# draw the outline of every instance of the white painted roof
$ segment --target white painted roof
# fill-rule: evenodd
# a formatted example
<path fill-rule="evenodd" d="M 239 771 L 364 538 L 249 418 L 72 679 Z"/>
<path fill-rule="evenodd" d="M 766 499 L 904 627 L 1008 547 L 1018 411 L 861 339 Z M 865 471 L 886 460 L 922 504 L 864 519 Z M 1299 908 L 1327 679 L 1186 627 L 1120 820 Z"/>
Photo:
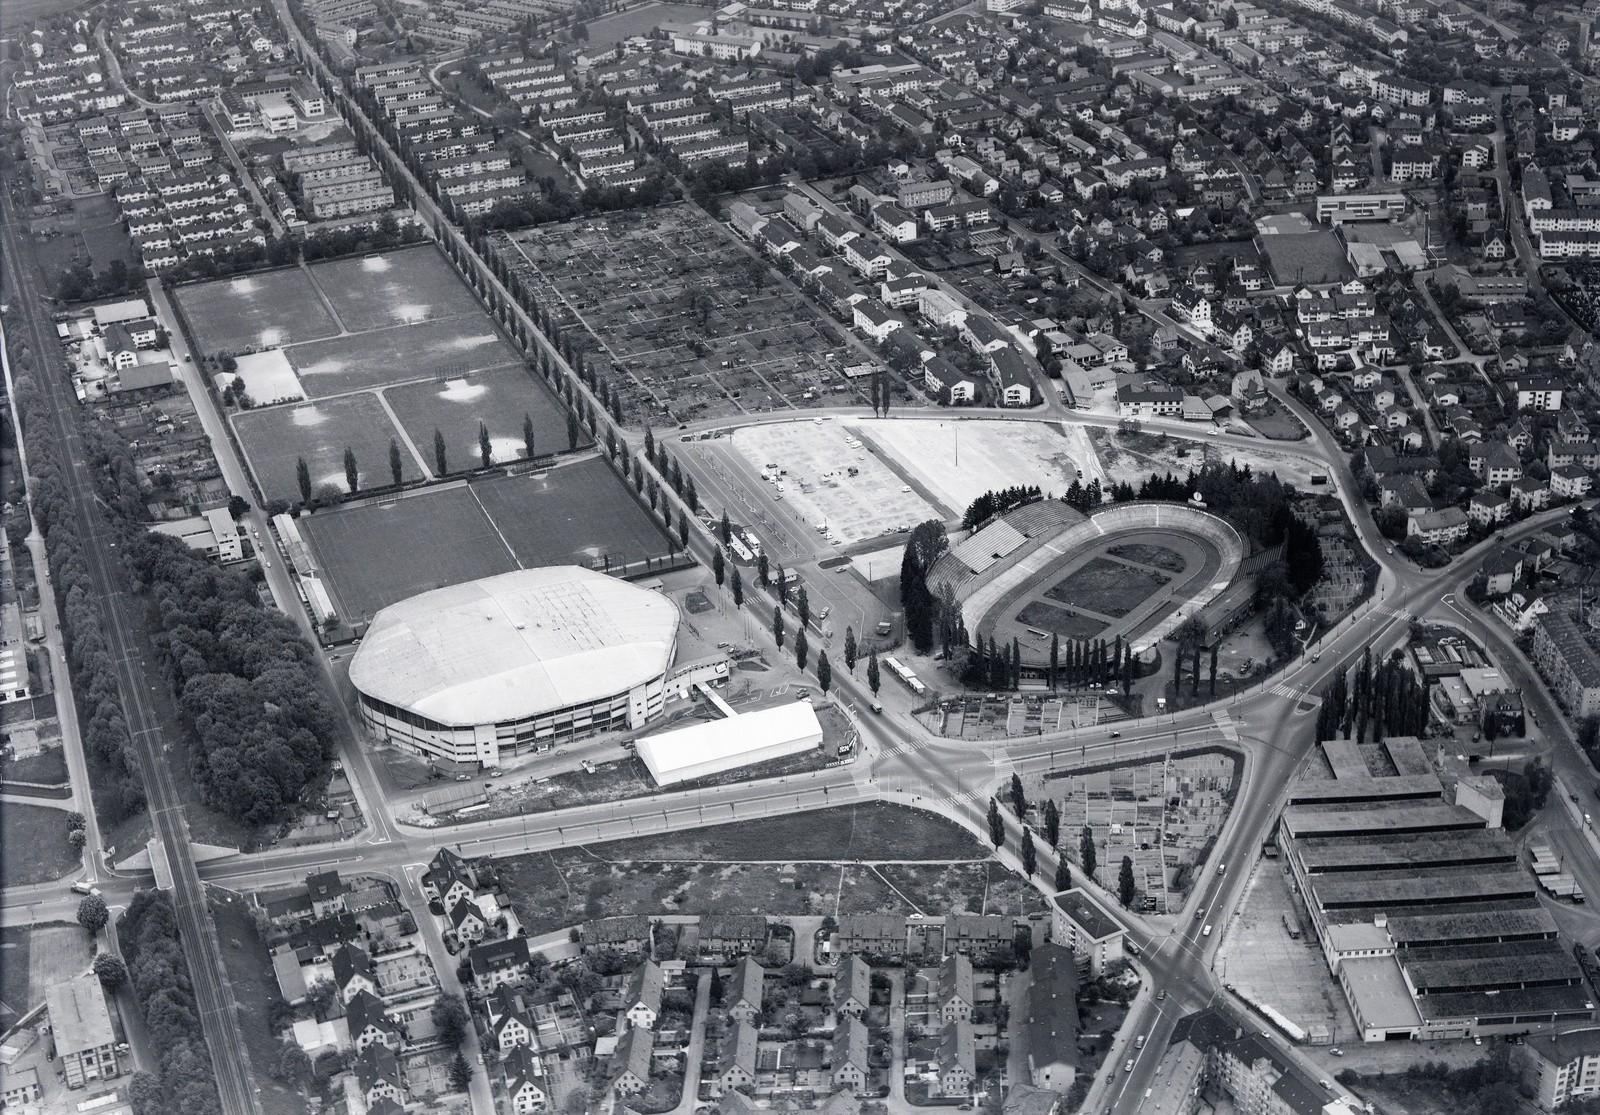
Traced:
<path fill-rule="evenodd" d="M 710 722 L 697 724 L 641 738 L 636 741 L 637 752 L 659 784 L 666 785 L 680 780 L 686 770 L 713 763 L 716 769 L 733 769 L 746 763 L 819 746 L 823 737 L 822 727 L 810 702 L 797 701 Z"/>
<path fill-rule="evenodd" d="M 513 572 L 427 592 L 388 607 L 378 612 L 350 666 L 350 681 L 361 692 L 448 725 L 474 725 L 509 721 L 613 696 L 662 675 L 671 663 L 679 619 L 678 607 L 664 595 L 578 566 L 556 566 Z"/>

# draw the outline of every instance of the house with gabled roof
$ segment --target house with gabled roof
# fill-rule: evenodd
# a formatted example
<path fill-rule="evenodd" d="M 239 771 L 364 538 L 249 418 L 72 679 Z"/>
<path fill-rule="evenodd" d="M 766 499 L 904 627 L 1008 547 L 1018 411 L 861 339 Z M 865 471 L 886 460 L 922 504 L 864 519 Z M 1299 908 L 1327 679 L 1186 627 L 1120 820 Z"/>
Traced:
<path fill-rule="evenodd" d="M 355 1073 L 359 1090 L 369 1107 L 382 1099 L 388 1099 L 403 1106 L 408 1095 L 403 1072 L 395 1055 L 386 1045 L 372 1044 L 362 1051 L 355 1062 Z"/>
<path fill-rule="evenodd" d="M 515 1115 L 531 1115 L 546 1108 L 549 1102 L 542 1061 L 533 1049 L 525 1045 L 518 1045 L 510 1050 L 501 1061 L 508 1098 Z"/>
<path fill-rule="evenodd" d="M 662 969 L 651 960 L 645 960 L 629 976 L 622 997 L 622 1012 L 631 1026 L 647 1029 L 652 1029 L 661 1010 L 664 976 Z"/>
<path fill-rule="evenodd" d="M 730 1017 L 754 1023 L 761 1017 L 763 1000 L 765 969 L 750 956 L 746 955 L 735 965 L 726 993 L 727 1012 Z"/>
<path fill-rule="evenodd" d="M 536 1025 L 526 1010 L 520 994 L 508 986 L 502 986 L 484 1001 L 489 1023 L 489 1032 L 496 1046 L 502 1053 L 519 1046 L 533 1046 L 536 1042 Z"/>
<path fill-rule="evenodd" d="M 345 1007 L 345 1022 L 350 1045 L 358 1054 L 374 1043 L 383 1045 L 398 1053 L 403 1043 L 403 1036 L 399 1028 L 389 1017 L 384 1002 L 372 992 L 363 990 L 354 995 Z"/>
<path fill-rule="evenodd" d="M 976 1003 L 973 966 L 969 957 L 962 953 L 951 953 L 940 967 L 934 1004 L 941 1019 L 946 1022 L 961 1019 L 971 1021 Z"/>
<path fill-rule="evenodd" d="M 935 1069 L 940 1095 L 947 1098 L 969 1095 L 976 1078 L 974 1025 L 968 1019 L 958 1019 L 946 1022 L 939 1043 L 935 1060 Z"/>
<path fill-rule="evenodd" d="M 835 1013 L 841 1016 L 863 1016 L 870 1004 L 870 966 L 858 955 L 848 954 L 840 959 L 832 989 L 832 1003 Z"/>
<path fill-rule="evenodd" d="M 724 1091 L 732 1091 L 754 1085 L 758 1068 L 759 1033 L 750 1020 L 742 1018 L 736 1021 L 731 1041 L 724 1042 L 724 1059 L 717 1081 Z"/>
<path fill-rule="evenodd" d="M 866 1025 L 861 1019 L 847 1016 L 839 1021 L 832 1044 L 831 1081 L 834 1086 L 858 1093 L 864 1091 L 870 1077 L 870 1067 L 868 1057 L 868 1033 Z"/>
<path fill-rule="evenodd" d="M 358 994 L 364 991 L 375 994 L 379 991 L 370 956 L 364 947 L 347 942 L 334 951 L 330 959 L 333 979 L 341 1001 L 347 1004 Z"/>

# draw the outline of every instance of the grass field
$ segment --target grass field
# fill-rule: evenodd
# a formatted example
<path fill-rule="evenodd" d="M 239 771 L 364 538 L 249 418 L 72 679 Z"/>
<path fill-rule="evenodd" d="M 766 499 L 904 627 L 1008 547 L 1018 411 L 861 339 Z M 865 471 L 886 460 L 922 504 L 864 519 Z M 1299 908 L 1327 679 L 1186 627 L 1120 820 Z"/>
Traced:
<path fill-rule="evenodd" d="M 524 457 L 523 416 L 533 418 L 535 454 L 568 451 L 566 416 L 546 387 L 521 367 L 511 367 L 449 379 L 443 384 L 431 381 L 388 388 L 383 394 L 403 428 L 418 446 L 431 445 L 434 428 L 445 435 L 450 459 L 477 464 L 481 459 L 478 438 L 479 421 L 485 423 L 490 431 L 493 459 L 499 463 Z M 589 443 L 587 436 L 580 437 L 580 447 Z"/>
<path fill-rule="evenodd" d="M 985 860 L 989 850 L 964 829 L 940 817 L 898 805 L 869 803 L 715 826 L 677 833 L 591 846 L 590 852 L 604 859 L 638 859 L 736 862 L 767 859 L 786 862 L 805 860 Z"/>
<path fill-rule="evenodd" d="M 91 940 L 81 926 L 71 923 L 41 923 L 26 927 L 7 927 L 0 930 L 0 1028 L 8 1028 L 18 1017 L 43 1001 L 46 989 L 53 984 L 77 975 L 92 960 Z"/>
<path fill-rule="evenodd" d="M 87 10 L 91 5 L 85 0 L 7 0 L 5 15 L 8 23 L 13 29 L 18 29 L 36 20 L 66 13 Z M 11 34 L 18 34 L 19 30 L 13 30 Z"/>
<path fill-rule="evenodd" d="M 177 288 L 175 296 L 202 353 L 237 352 L 329 337 L 339 333 L 338 325 L 327 311 L 314 285 L 300 268 L 289 269 Z"/>
<path fill-rule="evenodd" d="M 314 491 L 328 483 L 345 491 L 344 450 L 353 448 L 361 475 L 372 487 L 390 484 L 389 443 L 399 435 L 378 399 L 370 394 L 358 394 L 307 405 L 244 412 L 233 416 L 234 426 L 266 498 L 298 503 L 301 497 L 297 479 L 297 459 L 306 459 Z M 402 443 L 403 478 L 416 479 L 422 472 Z"/>
<path fill-rule="evenodd" d="M 1102 622 L 1041 601 L 1031 601 L 1016 616 L 1018 621 L 1026 626 L 1071 639 L 1088 639 L 1096 636 L 1109 625 Z"/>
<path fill-rule="evenodd" d="M 0 759 L 0 777 L 9 780 L 53 784 L 67 782 L 68 774 L 63 748 L 58 745 L 45 748 L 40 754 L 21 760 Z"/>
<path fill-rule="evenodd" d="M 475 296 L 436 248 L 425 245 L 390 253 L 311 265 L 311 272 L 347 331 L 360 331 L 460 314 L 482 312 Z"/>
<path fill-rule="evenodd" d="M 60 809 L 8 803 L 0 810 L 0 876 L 9 886 L 44 882 L 61 878 L 80 867 L 80 855 L 67 842 L 67 812 Z"/>
<path fill-rule="evenodd" d="M 1129 543 L 1108 548 L 1107 553 L 1113 556 L 1122 558 L 1127 561 L 1174 573 L 1182 573 L 1187 566 L 1187 562 L 1183 556 L 1166 547 L 1152 544 L 1138 543 Z"/>
<path fill-rule="evenodd" d="M 9 1029 L 18 1017 L 26 1013 L 29 1008 L 29 971 L 32 931 L 27 927 L 7 926 L 0 928 L 0 1029 Z"/>
<path fill-rule="evenodd" d="M 603 52 L 629 37 L 645 35 L 664 22 L 694 22 L 708 17 L 712 12 L 711 8 L 682 4 L 663 3 L 646 5 L 615 15 L 591 21 L 587 28 L 589 49 Z"/>
<path fill-rule="evenodd" d="M 519 362 L 519 358 L 484 315 L 463 315 L 452 318 L 335 337 L 289 348 L 286 352 L 309 396 L 320 397 L 440 375 L 463 375 L 473 371 Z"/>
<path fill-rule="evenodd" d="M 1048 597 L 1100 615 L 1119 618 L 1128 614 L 1168 580 L 1161 574 L 1097 557 L 1066 576 L 1045 592 Z"/>
<path fill-rule="evenodd" d="M 386 605 L 429 590 L 510 571 L 518 566 L 468 487 L 460 486 L 423 492 L 392 503 L 325 511 L 302 520 L 300 526 L 331 581 L 339 614 L 348 621 L 364 620 Z"/>
<path fill-rule="evenodd" d="M 523 567 L 573 563 L 596 564 L 603 568 L 663 557 L 668 553 L 667 539 L 655 519 L 631 495 L 605 462 L 597 457 L 544 473 L 498 478 L 474 484 L 474 492 Z"/>
<path fill-rule="evenodd" d="M 272 1034 L 269 1019 L 270 1002 L 280 997 L 269 955 L 252 922 L 246 900 L 238 895 L 228 894 L 226 898 L 210 903 L 221 952 L 226 966 L 232 1000 L 237 1004 L 236 1014 L 247 1050 L 256 1069 L 254 1076 L 262 1109 L 265 1115 L 295 1115 L 306 1110 L 303 1098 L 273 1077 L 269 1070 L 279 1051 L 281 1042 Z"/>

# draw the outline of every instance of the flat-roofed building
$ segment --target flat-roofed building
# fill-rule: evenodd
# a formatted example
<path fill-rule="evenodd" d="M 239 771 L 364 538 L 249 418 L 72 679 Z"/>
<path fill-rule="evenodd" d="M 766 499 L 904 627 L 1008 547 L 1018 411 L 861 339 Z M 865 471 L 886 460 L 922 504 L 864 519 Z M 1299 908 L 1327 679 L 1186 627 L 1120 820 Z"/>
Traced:
<path fill-rule="evenodd" d="M 1079 975 L 1099 979 L 1108 965 L 1124 957 L 1124 930 L 1080 889 L 1072 889 L 1055 895 L 1051 903 L 1053 940 L 1072 949 L 1078 959 Z"/>
<path fill-rule="evenodd" d="M 1533 1097 L 1542 1110 L 1552 1111 L 1572 1101 L 1600 1094 L 1600 1027 L 1586 1026 L 1552 1035 L 1549 1039 L 1523 1043 L 1513 1049 L 1513 1059 L 1520 1069 L 1523 1082 L 1533 1093 Z"/>

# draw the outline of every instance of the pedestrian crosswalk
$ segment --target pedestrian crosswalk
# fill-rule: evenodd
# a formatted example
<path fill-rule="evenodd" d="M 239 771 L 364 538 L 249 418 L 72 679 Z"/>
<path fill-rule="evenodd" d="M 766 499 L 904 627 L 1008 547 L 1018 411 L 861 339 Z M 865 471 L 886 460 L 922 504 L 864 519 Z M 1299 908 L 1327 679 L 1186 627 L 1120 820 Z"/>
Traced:
<path fill-rule="evenodd" d="M 1414 618 L 1413 614 L 1407 611 L 1401 610 L 1385 604 L 1374 605 L 1374 611 L 1386 618 L 1408 620 Z"/>
<path fill-rule="evenodd" d="M 1230 714 L 1225 710 L 1215 710 L 1213 714 L 1213 720 L 1219 732 L 1229 741 L 1237 742 L 1239 738 L 1239 733 L 1233 722 Z"/>
<path fill-rule="evenodd" d="M 1269 691 L 1274 695 L 1290 699 L 1307 706 L 1315 706 L 1320 704 L 1321 698 L 1308 689 L 1281 682 L 1271 686 Z"/>

